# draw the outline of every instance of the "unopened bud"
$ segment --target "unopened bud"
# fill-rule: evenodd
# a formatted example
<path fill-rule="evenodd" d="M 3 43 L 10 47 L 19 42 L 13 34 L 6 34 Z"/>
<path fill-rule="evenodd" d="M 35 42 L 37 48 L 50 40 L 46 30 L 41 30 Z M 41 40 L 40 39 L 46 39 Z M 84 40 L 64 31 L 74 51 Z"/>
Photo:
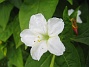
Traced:
<path fill-rule="evenodd" d="M 72 22 L 72 26 L 73 30 L 77 36 L 78 34 L 78 27 L 76 21 L 76 19 L 72 18 L 70 21 Z"/>

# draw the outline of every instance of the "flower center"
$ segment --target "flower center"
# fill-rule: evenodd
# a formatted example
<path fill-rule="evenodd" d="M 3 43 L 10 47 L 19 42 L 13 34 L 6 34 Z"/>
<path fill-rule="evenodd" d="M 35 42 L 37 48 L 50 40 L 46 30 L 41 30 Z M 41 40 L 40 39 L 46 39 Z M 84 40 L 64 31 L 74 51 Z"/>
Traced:
<path fill-rule="evenodd" d="M 36 42 L 41 42 L 43 40 L 48 40 L 49 39 L 49 35 L 45 34 L 40 35 L 42 36 L 37 36 L 37 38 L 33 41 Z"/>
<path fill-rule="evenodd" d="M 43 35 L 43 39 L 46 40 L 50 39 L 49 38 L 49 35 L 45 34 L 47 35 Z"/>

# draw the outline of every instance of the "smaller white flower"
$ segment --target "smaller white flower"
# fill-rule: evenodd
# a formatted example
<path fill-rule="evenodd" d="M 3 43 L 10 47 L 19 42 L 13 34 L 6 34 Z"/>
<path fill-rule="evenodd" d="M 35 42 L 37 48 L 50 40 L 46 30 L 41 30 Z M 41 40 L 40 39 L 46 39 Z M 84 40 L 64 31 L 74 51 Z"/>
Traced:
<path fill-rule="evenodd" d="M 77 23 L 82 23 L 82 21 L 80 17 L 81 13 L 81 12 L 82 11 L 78 10 L 77 18 L 76 19 Z M 74 11 L 73 9 L 69 9 L 68 12 L 69 17 Z"/>
<path fill-rule="evenodd" d="M 22 31 L 20 35 L 21 36 L 21 40 L 24 44 L 25 42 L 25 45 L 32 47 L 30 51 L 31 53 L 32 58 L 35 60 L 40 60 L 41 56 L 46 52 L 49 51 L 49 52 L 58 56 L 62 55 L 65 50 L 65 48 L 63 44 L 58 36 L 58 34 L 62 32 L 64 28 L 64 23 L 62 19 L 56 18 L 50 18 L 47 22 L 46 20 L 42 14 L 40 12 L 39 14 L 33 15 L 31 17 L 29 23 L 29 29 L 26 29 Z"/>

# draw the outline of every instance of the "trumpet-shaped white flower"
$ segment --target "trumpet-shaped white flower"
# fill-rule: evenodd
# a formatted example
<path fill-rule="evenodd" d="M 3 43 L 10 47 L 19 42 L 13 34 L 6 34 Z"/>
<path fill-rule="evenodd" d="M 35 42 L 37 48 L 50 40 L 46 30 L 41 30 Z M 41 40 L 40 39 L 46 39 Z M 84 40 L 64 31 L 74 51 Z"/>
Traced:
<path fill-rule="evenodd" d="M 82 23 L 82 21 L 80 17 L 81 13 L 81 12 L 82 11 L 78 10 L 77 18 L 76 19 L 77 23 Z M 73 9 L 69 9 L 68 12 L 69 17 L 74 11 Z"/>
<path fill-rule="evenodd" d="M 42 14 L 40 12 L 39 14 L 33 15 L 31 17 L 29 23 L 29 29 L 26 29 L 22 31 L 20 35 L 21 36 L 21 40 L 24 44 L 25 42 L 25 45 L 32 47 L 30 51 L 31 55 L 34 60 L 39 60 L 44 53 L 48 51 L 53 54 L 57 55 L 58 56 L 62 55 L 65 50 L 65 48 L 62 42 L 61 43 L 59 36 L 58 38 L 58 34 L 62 32 L 64 28 L 64 23 L 62 19 L 57 18 L 53 17 L 55 18 L 50 18 L 47 22 L 46 20 Z"/>

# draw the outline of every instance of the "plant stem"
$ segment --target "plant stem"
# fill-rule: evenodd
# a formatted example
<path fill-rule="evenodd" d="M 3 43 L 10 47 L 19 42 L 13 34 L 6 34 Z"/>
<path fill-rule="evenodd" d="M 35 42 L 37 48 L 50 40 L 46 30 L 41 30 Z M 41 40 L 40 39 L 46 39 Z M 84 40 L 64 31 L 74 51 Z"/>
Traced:
<path fill-rule="evenodd" d="M 54 65 L 55 55 L 53 55 L 50 65 L 50 67 L 54 67 Z"/>

